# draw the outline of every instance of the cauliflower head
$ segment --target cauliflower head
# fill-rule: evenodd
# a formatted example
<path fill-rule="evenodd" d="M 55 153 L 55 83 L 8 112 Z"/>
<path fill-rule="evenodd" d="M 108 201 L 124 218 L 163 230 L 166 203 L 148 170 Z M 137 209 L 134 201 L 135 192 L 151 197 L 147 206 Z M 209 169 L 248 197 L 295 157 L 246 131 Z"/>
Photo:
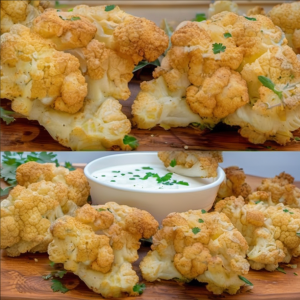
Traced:
<path fill-rule="evenodd" d="M 139 279 L 136 273 L 132 268 L 132 263 L 138 259 L 138 255 L 137 251 L 140 246 L 139 239 L 143 237 L 150 238 L 156 231 L 158 227 L 158 223 L 148 212 L 112 202 L 103 205 L 91 206 L 87 204 L 77 210 L 74 217 L 66 216 L 57 220 L 51 227 L 50 230 L 53 236 L 53 240 L 49 245 L 48 251 L 50 259 L 57 263 L 63 263 L 65 269 L 71 271 L 82 279 L 90 289 L 106 298 L 119 297 L 125 294 L 132 296 L 138 295 L 133 289 L 134 285 L 138 283 Z"/>
<path fill-rule="evenodd" d="M 240 231 L 247 241 L 249 246 L 247 257 L 251 267 L 256 270 L 265 269 L 269 271 L 273 271 L 278 267 L 278 263 L 283 262 L 287 263 L 291 261 L 292 256 L 296 256 L 299 251 L 300 239 L 299 235 L 300 229 L 300 210 L 286 206 L 282 203 L 274 204 L 271 198 L 270 193 L 259 191 L 249 195 L 249 203 L 246 205 L 241 195 L 237 198 L 232 196 L 218 202 L 215 207 L 215 211 L 225 213 L 236 227 Z"/>
<path fill-rule="evenodd" d="M 300 2 L 293 2 L 291 3 L 285 3 L 278 5 L 272 8 L 268 15 L 275 25 L 279 26 L 284 32 L 288 41 L 289 46 L 293 48 L 296 53 L 300 54 Z"/>
<path fill-rule="evenodd" d="M 295 179 L 290 175 L 284 172 L 283 172 L 273 178 L 269 178 L 262 180 L 261 185 L 257 187 L 258 192 L 259 191 L 269 192 L 271 194 L 272 202 L 278 204 L 276 203 L 281 203 L 290 207 L 296 208 L 300 208 L 300 189 L 296 187 L 293 183 Z"/>
<path fill-rule="evenodd" d="M 32 109 L 33 101 L 39 101 L 47 107 L 52 107 L 53 110 L 72 114 L 77 112 L 83 107 L 84 99 L 87 94 L 87 85 L 83 76 L 79 68 L 79 61 L 72 55 L 55 50 L 54 44 L 34 33 L 28 28 L 19 24 L 17 24 L 12 27 L 10 32 L 1 35 L 1 98 L 6 98 L 12 100 L 12 109 L 28 117 Z"/>
<path fill-rule="evenodd" d="M 224 169 L 226 176 L 225 181 L 221 183 L 217 196 L 217 201 L 221 199 L 223 199 L 227 197 L 234 196 L 236 197 L 241 196 L 245 199 L 247 199 L 248 195 L 252 192 L 250 185 L 246 182 L 245 183 L 246 176 L 243 170 L 243 169 L 240 168 L 236 166 L 233 166 L 225 168 Z"/>
<path fill-rule="evenodd" d="M 169 171 L 186 176 L 193 177 L 200 177 L 204 178 L 217 177 L 218 163 L 223 162 L 222 153 L 215 151 L 191 151 L 187 152 L 183 151 L 161 151 L 157 153 L 159 158 L 164 164 L 164 165 Z"/>
<path fill-rule="evenodd" d="M 45 9 L 49 7 L 49 1 L 34 1 L 21 0 L 17 1 L 1 1 L 1 34 L 9 32 L 11 27 L 15 24 L 21 24 L 30 27 L 34 19 L 42 13 Z"/>
<path fill-rule="evenodd" d="M 191 210 L 183 213 L 170 213 L 162 222 L 163 227 L 153 236 L 153 244 L 150 251 L 145 257 L 140 264 L 143 278 L 149 281 L 153 281 L 161 279 L 169 280 L 174 279 L 187 282 L 193 279 L 207 283 L 207 289 L 215 294 L 221 294 L 226 291 L 231 294 L 235 294 L 243 284 L 239 277 L 248 273 L 249 265 L 245 257 L 248 248 L 246 240 L 243 237 L 234 227 L 225 214 L 213 212 L 209 213 L 199 210 Z"/>

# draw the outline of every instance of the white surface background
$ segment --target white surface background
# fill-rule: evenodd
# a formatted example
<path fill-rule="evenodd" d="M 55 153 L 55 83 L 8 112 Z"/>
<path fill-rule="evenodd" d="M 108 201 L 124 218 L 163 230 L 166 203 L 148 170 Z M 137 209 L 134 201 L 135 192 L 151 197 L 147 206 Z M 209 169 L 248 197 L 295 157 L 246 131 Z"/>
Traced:
<path fill-rule="evenodd" d="M 283 171 L 288 173 L 295 177 L 295 180 L 300 181 L 300 152 L 285 152 L 287 151 L 279 152 L 273 151 L 257 152 L 255 151 L 251 152 L 245 151 L 241 152 L 227 151 L 222 153 L 224 162 L 219 166 L 226 167 L 235 165 L 243 168 L 246 174 L 264 177 L 273 177 Z M 57 156 L 58 161 L 62 163 L 66 161 L 73 163 L 88 163 L 93 160 L 108 155 L 116 155 L 125 152 L 114 152 L 104 151 L 102 152 L 54 152 Z"/>

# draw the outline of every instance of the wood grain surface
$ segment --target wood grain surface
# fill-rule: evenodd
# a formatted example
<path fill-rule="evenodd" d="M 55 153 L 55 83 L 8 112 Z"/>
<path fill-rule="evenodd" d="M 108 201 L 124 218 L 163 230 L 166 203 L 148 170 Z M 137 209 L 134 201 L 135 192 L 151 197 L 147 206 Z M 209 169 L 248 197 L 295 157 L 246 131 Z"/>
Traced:
<path fill-rule="evenodd" d="M 292 259 L 291 264 L 298 264 L 296 269 L 289 268 L 282 264 L 286 274 L 277 271 L 273 272 L 263 271 L 265 270 L 256 271 L 250 270 L 245 277 L 255 285 L 252 290 L 243 289 L 238 295 L 231 295 L 225 294 L 217 296 L 207 291 L 204 284 L 194 281 L 183 285 L 174 281 L 163 281 L 151 283 L 143 281 L 138 267 L 140 261 L 151 248 L 144 246 L 139 251 L 139 260 L 132 265 L 138 274 L 141 282 L 146 283 L 146 290 L 140 297 L 127 297 L 128 300 L 136 299 L 147 300 L 173 299 L 192 300 L 200 299 L 249 300 L 300 300 L 300 257 Z M 1 289 L 0 296 L 1 300 L 44 299 L 50 300 L 55 299 L 63 300 L 80 299 L 102 299 L 101 296 L 88 289 L 84 283 L 79 278 L 72 273 L 65 275 L 62 281 L 70 291 L 64 294 L 58 292 L 54 293 L 51 288 L 51 281 L 43 280 L 42 276 L 50 273 L 54 270 L 50 266 L 47 254 L 24 254 L 19 257 L 11 258 L 6 255 L 5 250 L 1 250 Z M 246 180 L 254 190 L 260 183 L 262 178 L 248 175 Z M 300 182 L 295 182 L 296 186 L 300 187 Z M 296 272 L 298 276 L 294 275 Z"/>
<path fill-rule="evenodd" d="M 144 130 L 133 128 L 130 134 L 134 136 L 138 139 L 139 143 L 138 151 L 177 150 L 231 150 L 238 150 L 269 151 L 273 150 L 282 151 L 300 151 L 300 141 L 292 141 L 285 146 L 281 146 L 274 142 L 269 141 L 261 145 L 252 144 L 238 133 L 238 127 L 231 127 L 224 124 L 219 124 L 212 131 L 208 130 L 200 130 L 189 127 L 181 128 L 173 128 L 166 130 L 158 126 L 150 130 Z M 37 121 L 30 121 L 20 115 L 16 114 L 16 121 L 7 126 L 1 119 L 1 151 L 70 151 L 70 149 L 63 146 L 56 142 L 43 127 L 39 125 Z M 139 79 L 130 83 L 131 97 L 126 101 L 119 101 L 123 106 L 123 112 L 131 119 L 131 106 L 139 90 Z M 1 99 L 1 106 L 9 110 L 11 102 L 9 100 Z M 300 138 L 300 129 L 294 132 L 294 136 Z M 141 80 L 150 79 L 146 74 Z"/>

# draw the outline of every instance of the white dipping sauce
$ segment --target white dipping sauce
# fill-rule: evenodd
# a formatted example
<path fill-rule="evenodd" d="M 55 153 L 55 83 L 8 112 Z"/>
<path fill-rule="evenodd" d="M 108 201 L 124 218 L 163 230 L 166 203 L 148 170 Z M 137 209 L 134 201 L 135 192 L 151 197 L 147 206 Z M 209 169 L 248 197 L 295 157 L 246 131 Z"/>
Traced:
<path fill-rule="evenodd" d="M 129 164 L 127 165 L 123 165 L 106 168 L 93 172 L 92 176 L 98 181 L 114 187 L 124 187 L 133 188 L 139 190 L 172 190 L 196 188 L 206 185 L 214 181 L 216 178 L 202 178 L 188 177 L 176 174 L 169 171 L 162 165 Z M 154 177 L 148 173 L 157 174 L 161 178 L 171 172 L 172 176 L 167 176 L 168 180 L 162 182 L 158 182 L 156 177 Z M 145 176 L 149 178 L 143 180 L 140 178 L 145 178 Z"/>

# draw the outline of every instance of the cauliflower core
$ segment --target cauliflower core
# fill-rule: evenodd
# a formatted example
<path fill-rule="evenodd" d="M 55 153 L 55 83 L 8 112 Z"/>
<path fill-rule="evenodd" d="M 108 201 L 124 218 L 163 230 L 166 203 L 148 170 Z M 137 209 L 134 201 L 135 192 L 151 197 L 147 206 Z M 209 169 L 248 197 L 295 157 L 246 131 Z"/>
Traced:
<path fill-rule="evenodd" d="M 138 259 L 138 255 L 137 251 L 140 246 L 139 238 L 150 238 L 156 231 L 158 227 L 158 222 L 148 212 L 112 202 L 103 205 L 91 206 L 87 204 L 76 211 L 75 217 L 65 216 L 59 219 L 51 226 L 50 230 L 53 236 L 53 240 L 49 245 L 48 251 L 50 260 L 56 263 L 63 263 L 65 269 L 71 271 L 82 279 L 90 289 L 106 298 L 116 298 L 125 295 L 136 296 L 139 294 L 133 291 L 134 285 L 138 283 L 139 278 L 132 268 L 132 263 Z"/>
<path fill-rule="evenodd" d="M 259 191 L 249 195 L 249 203 L 246 205 L 241 195 L 237 198 L 233 196 L 220 201 L 215 206 L 215 211 L 225 213 L 229 218 L 235 227 L 240 231 L 247 241 L 249 248 L 247 255 L 251 268 L 256 270 L 265 269 L 269 271 L 274 271 L 280 262 L 289 263 L 293 256 L 299 256 L 300 252 L 300 239 L 299 235 L 300 231 L 300 209 L 292 208 L 281 203 L 273 204 L 270 193 Z"/>
<path fill-rule="evenodd" d="M 18 256 L 22 253 L 29 252 L 46 252 L 49 243 L 51 242 L 52 238 L 48 231 L 51 224 L 57 219 L 66 214 L 73 215 L 77 207 L 86 203 L 89 193 L 89 186 L 87 180 L 81 171 L 77 170 L 71 172 L 67 169 L 60 167 L 56 168 L 54 164 L 40 164 L 33 162 L 29 162 L 17 168 L 17 179 L 19 184 L 11 191 L 7 199 L 1 201 L 1 249 L 5 249 L 8 256 Z"/>
<path fill-rule="evenodd" d="M 249 265 L 245 257 L 248 248 L 246 240 L 243 237 L 234 227 L 225 214 L 200 212 L 201 210 L 190 211 L 183 213 L 173 213 L 168 215 L 162 222 L 163 227 L 153 236 L 153 243 L 151 249 L 142 261 L 140 265 L 143 278 L 149 281 L 164 279 L 168 280 L 175 279 L 182 281 L 190 281 L 195 278 L 200 282 L 207 282 L 207 289 L 215 294 L 221 294 L 226 291 L 231 294 L 235 294 L 245 282 L 239 280 L 239 275 L 244 275 L 248 273 Z"/>
<path fill-rule="evenodd" d="M 217 177 L 218 163 L 223 162 L 222 154 L 220 152 L 206 151 L 191 151 L 187 152 L 183 151 L 162 151 L 157 153 L 159 158 L 164 164 L 164 165 L 169 171 L 186 176 L 193 177 L 203 177 L 201 178 Z"/>

